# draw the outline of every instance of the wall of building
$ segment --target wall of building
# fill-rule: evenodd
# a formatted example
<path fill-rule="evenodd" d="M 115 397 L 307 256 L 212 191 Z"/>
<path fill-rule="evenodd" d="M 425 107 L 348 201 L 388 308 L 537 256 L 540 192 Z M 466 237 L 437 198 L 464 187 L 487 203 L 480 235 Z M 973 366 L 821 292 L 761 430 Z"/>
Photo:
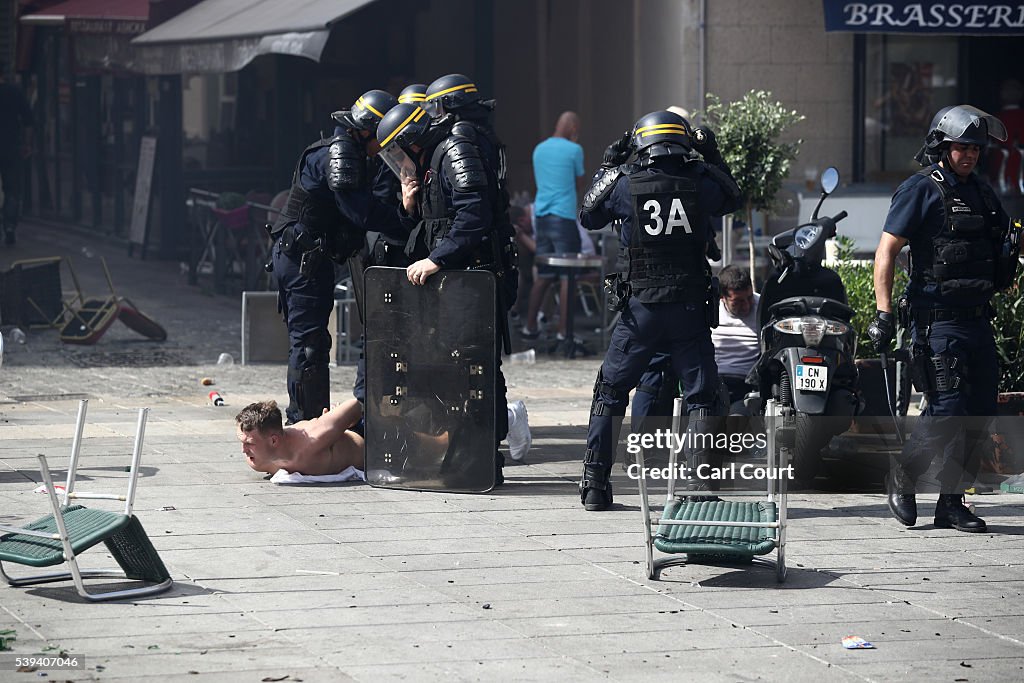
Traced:
<path fill-rule="evenodd" d="M 790 177 L 794 185 L 834 164 L 847 179 L 851 178 L 852 148 L 853 40 L 851 34 L 826 34 L 821 0 L 776 0 L 758 3 L 736 0 L 527 0 L 495 3 L 495 96 L 499 99 L 498 129 L 509 148 L 511 188 L 534 192 L 530 153 L 535 144 L 550 134 L 559 113 L 569 108 L 580 113 L 582 121 L 581 139 L 588 173 L 597 166 L 603 149 L 644 113 L 676 104 L 694 112 L 703 107 L 703 92 L 712 92 L 727 101 L 738 99 L 751 89 L 768 89 L 786 106 L 804 115 L 807 119 L 793 128 L 791 137 L 805 140 Z M 707 29 L 703 36 L 700 29 L 702 12 Z"/>
<path fill-rule="evenodd" d="M 790 177 L 791 181 L 802 181 L 806 174 L 814 175 L 830 165 L 836 166 L 847 180 L 851 178 L 853 115 L 853 34 L 825 32 L 823 8 L 821 0 L 791 0 L 754 3 L 743 0 L 707 0 L 708 89 L 726 101 L 737 99 L 752 89 L 769 90 L 786 106 L 804 115 L 806 119 L 792 129 L 792 138 L 802 138 L 804 142 Z"/>

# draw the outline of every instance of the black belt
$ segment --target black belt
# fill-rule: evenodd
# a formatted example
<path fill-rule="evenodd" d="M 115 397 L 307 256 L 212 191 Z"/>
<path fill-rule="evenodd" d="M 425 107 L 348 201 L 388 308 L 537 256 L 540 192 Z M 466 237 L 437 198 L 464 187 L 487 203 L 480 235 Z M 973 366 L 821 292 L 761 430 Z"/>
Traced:
<path fill-rule="evenodd" d="M 991 318 L 993 309 L 987 304 L 966 308 L 940 308 L 912 311 L 913 319 L 920 325 L 927 325 L 934 322 L 951 321 L 967 321 L 982 318 Z"/>

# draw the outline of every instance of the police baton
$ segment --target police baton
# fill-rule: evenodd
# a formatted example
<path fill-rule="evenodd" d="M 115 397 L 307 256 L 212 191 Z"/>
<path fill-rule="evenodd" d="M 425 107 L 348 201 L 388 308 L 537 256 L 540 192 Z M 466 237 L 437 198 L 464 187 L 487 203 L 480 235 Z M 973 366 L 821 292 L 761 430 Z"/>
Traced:
<path fill-rule="evenodd" d="M 894 391 L 890 391 L 891 384 L 890 383 L 888 368 L 888 353 L 882 350 L 880 354 L 886 397 L 891 416 L 892 416 L 897 437 L 901 445 L 905 442 L 901 431 L 894 403 L 893 395 Z"/>

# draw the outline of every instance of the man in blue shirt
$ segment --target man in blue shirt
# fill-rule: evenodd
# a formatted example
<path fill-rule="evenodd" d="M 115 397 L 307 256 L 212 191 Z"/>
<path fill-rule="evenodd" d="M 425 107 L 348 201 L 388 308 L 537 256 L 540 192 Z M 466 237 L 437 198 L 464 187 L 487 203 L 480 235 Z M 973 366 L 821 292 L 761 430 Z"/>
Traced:
<path fill-rule="evenodd" d="M 577 179 L 583 176 L 583 149 L 577 142 L 579 131 L 579 116 L 574 112 L 566 111 L 559 116 L 553 135 L 536 146 L 533 153 L 533 163 L 537 192 L 534 204 L 535 228 L 537 256 L 558 253 L 576 253 L 580 252 L 581 240 L 576 224 L 577 203 L 576 198 Z M 538 265 L 538 277 L 531 290 L 527 318 L 521 332 L 525 339 L 535 339 L 539 335 L 536 318 L 546 294 L 556 275 L 549 266 Z M 558 339 L 565 339 L 568 308 L 572 294 L 568 290 L 568 280 L 564 276 L 561 282 L 560 315 Z"/>
<path fill-rule="evenodd" d="M 963 504 L 963 491 L 977 472 L 977 463 L 969 456 L 995 412 L 999 366 L 991 322 L 991 296 L 1012 282 L 1018 254 L 1011 249 L 1005 254 L 1002 246 L 1013 242 L 1008 218 L 991 187 L 974 173 L 981 151 L 990 139 L 1005 140 L 1006 129 L 998 119 L 969 105 L 946 107 L 936 114 L 918 160 L 926 167 L 904 182 L 895 192 L 876 254 L 874 272 L 877 312 L 868 332 L 878 352 L 885 353 L 894 335 L 895 321 L 892 293 L 895 259 L 900 250 L 909 243 L 911 255 L 911 275 L 906 294 L 913 341 L 912 373 L 915 387 L 927 396 L 928 406 L 899 456 L 895 459 L 887 483 L 889 509 L 900 523 L 912 527 L 917 521 L 915 485 L 937 456 L 939 460 L 938 478 L 940 493 L 935 512 L 934 526 L 969 532 L 985 532 L 987 525 Z"/>

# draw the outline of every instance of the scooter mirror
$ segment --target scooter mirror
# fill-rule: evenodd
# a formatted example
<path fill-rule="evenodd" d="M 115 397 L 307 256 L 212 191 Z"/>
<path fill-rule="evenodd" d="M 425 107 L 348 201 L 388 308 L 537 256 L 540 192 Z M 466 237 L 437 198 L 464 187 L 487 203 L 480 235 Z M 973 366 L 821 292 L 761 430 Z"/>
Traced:
<path fill-rule="evenodd" d="M 820 181 L 822 192 L 827 195 L 835 191 L 839 182 L 839 171 L 834 167 L 829 167 L 822 173 Z"/>

